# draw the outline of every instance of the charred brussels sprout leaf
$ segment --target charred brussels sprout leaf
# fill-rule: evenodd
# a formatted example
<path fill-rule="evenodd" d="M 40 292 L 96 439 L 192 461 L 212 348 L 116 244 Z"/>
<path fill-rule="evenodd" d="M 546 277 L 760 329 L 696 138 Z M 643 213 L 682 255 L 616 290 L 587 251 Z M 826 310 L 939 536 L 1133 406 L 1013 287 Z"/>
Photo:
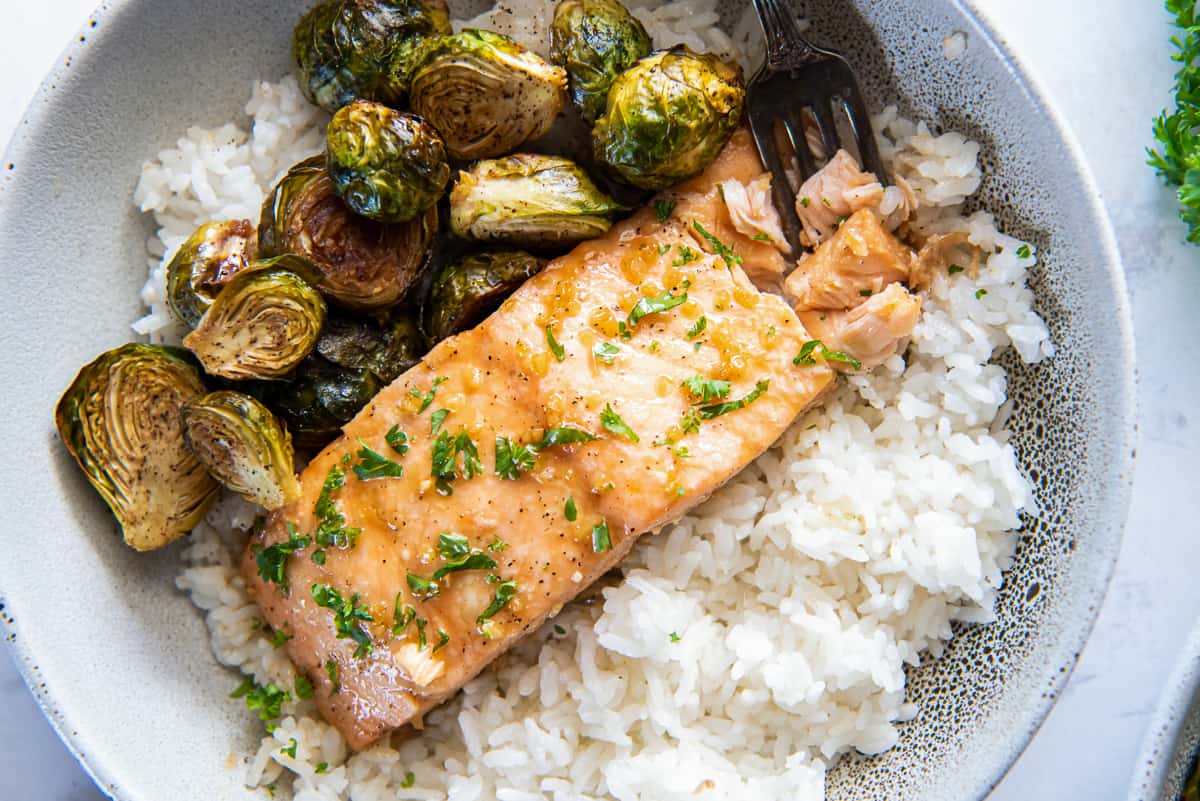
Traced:
<path fill-rule="evenodd" d="M 451 32 L 446 0 L 324 0 L 308 11 L 293 30 L 292 47 L 301 89 L 312 102 L 331 112 L 357 99 L 366 99 L 396 104 L 406 93 L 413 65 L 426 45 L 437 37 Z"/>
<path fill-rule="evenodd" d="M 358 101 L 337 111 L 327 129 L 327 150 L 328 172 L 338 196 L 354 211 L 364 217 L 384 223 L 400 223 L 413 219 L 435 205 L 444 192 L 450 177 L 450 170 L 443 141 L 432 127 L 414 115 L 396 111 L 377 103 Z"/>
<path fill-rule="evenodd" d="M 426 350 L 423 336 L 417 323 L 407 315 L 395 314 L 389 319 L 379 322 L 338 315 L 328 317 L 315 351 L 331 363 L 344 368 L 367 369 L 375 373 L 383 383 L 389 383 L 418 362 Z"/>
<path fill-rule="evenodd" d="M 321 447 L 339 434 L 342 426 L 351 420 L 384 386 L 377 375 L 369 369 L 344 368 L 314 356 L 307 359 L 293 375 L 284 380 L 256 383 L 250 390 L 280 417 L 285 421 L 297 444 L 307 447 Z"/>
<path fill-rule="evenodd" d="M 741 120 L 745 92 L 740 68 L 709 54 L 697 54 L 681 46 L 646 57 L 616 79 L 608 95 L 606 111 L 593 128 L 594 157 L 619 180 L 644 189 L 662 189 L 699 174 L 716 158 Z"/>
<path fill-rule="evenodd" d="M 355 214 L 339 199 L 325 166 L 325 157 L 317 156 L 295 165 L 277 185 L 264 203 L 259 225 L 259 248 L 263 257 L 291 253 L 303 256 L 315 264 L 321 274 L 320 291 L 336 302 L 352 309 L 373 310 L 390 307 L 400 301 L 428 264 L 437 229 L 437 211 L 435 206 L 408 222 L 395 224 L 378 223 Z"/>
<path fill-rule="evenodd" d="M 651 39 L 642 25 L 618 0 L 561 0 L 556 9 L 551 28 L 551 60 L 568 71 L 571 101 L 590 124 L 604 113 L 609 88 L 619 75 L 652 51 Z"/>
<path fill-rule="evenodd" d="M 257 244 L 257 233 L 250 220 L 229 220 L 207 223 L 199 227 L 178 250 L 167 267 L 167 304 L 188 327 L 195 327 L 222 287 L 256 258 Z"/>
<path fill-rule="evenodd" d="M 570 245 L 602 235 L 611 227 L 611 217 L 626 209 L 603 193 L 579 166 L 566 158 L 529 154 L 518 154 L 509 157 L 478 162 L 469 172 L 461 172 L 450 196 L 450 225 L 455 235 L 476 240 L 502 242 L 524 247 Z"/>
<path fill-rule="evenodd" d="M 182 343 L 194 353 L 209 374 L 235 380 L 283 377 L 299 364 L 315 347 L 326 313 L 325 301 L 313 286 L 289 267 L 305 272 L 312 269 L 302 258 L 286 256 L 259 263 L 236 276 L 222 291 L 196 327 Z"/>
<path fill-rule="evenodd" d="M 239 495 L 271 511 L 297 499 L 301 490 L 294 471 L 294 458 L 291 438 L 287 431 L 263 405 L 253 398 L 237 392 L 221 391 L 187 401 L 182 408 L 185 443 L 218 482 Z"/>
<path fill-rule="evenodd" d="M 546 261 L 520 251 L 498 251 L 474 254 L 455 263 L 444 265 L 435 276 L 425 307 L 425 330 L 432 341 L 437 341 L 469 328 L 481 321 L 526 280 L 541 271 Z"/>
<path fill-rule="evenodd" d="M 436 128 L 445 140 L 447 150 L 453 157 L 465 160 L 492 157 L 507 153 L 547 132 L 565 104 L 566 74 L 505 36 L 484 30 L 468 29 L 458 34 L 444 38 L 425 53 L 424 59 L 413 75 L 410 100 L 413 110 Z"/>
<path fill-rule="evenodd" d="M 161 548 L 191 530 L 203 517 L 217 494 L 218 486 L 185 443 L 179 410 L 186 402 L 205 393 L 197 370 L 188 354 L 180 349 L 131 343 L 107 352 L 82 368 L 57 405 L 55 416 L 58 434 L 91 483 L 110 508 L 123 529 L 125 542 L 138 551 Z"/>

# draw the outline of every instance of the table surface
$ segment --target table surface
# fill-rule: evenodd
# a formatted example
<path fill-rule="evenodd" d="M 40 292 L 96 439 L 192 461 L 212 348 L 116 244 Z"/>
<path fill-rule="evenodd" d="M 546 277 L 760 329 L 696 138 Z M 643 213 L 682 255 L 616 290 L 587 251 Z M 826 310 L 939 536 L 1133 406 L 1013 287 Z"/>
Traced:
<path fill-rule="evenodd" d="M 1119 565 L 1095 630 L 1065 692 L 1034 741 L 993 794 L 990 801 L 1078 798 L 1123 799 L 1145 730 L 1161 689 L 1189 634 L 1200 605 L 1200 585 L 1191 566 L 1200 560 L 1200 518 L 1182 513 L 1181 500 L 1193 493 L 1200 448 L 1200 415 L 1194 410 L 1200 387 L 1193 346 L 1200 341 L 1200 317 L 1190 303 L 1200 299 L 1200 249 L 1185 245 L 1172 196 L 1144 165 L 1144 149 L 1150 142 L 1150 120 L 1169 99 L 1173 66 L 1168 59 L 1169 20 L 1156 1 L 1133 0 L 975 0 L 1041 81 L 1077 134 L 1098 181 L 1118 235 L 1134 310 L 1139 366 L 1140 431 L 1132 506 Z M 12 801 L 97 801 L 103 799 L 43 718 L 6 652 L 0 661 L 0 775 Z M 7 140 L 40 80 L 97 0 L 0 0 L 6 23 L 0 31 L 0 143 Z"/>

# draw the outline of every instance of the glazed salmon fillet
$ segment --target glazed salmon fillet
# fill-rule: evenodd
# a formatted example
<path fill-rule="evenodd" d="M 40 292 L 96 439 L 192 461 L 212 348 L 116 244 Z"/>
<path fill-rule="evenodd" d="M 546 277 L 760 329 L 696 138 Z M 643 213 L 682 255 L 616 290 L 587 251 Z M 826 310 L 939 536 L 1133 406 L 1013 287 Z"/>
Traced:
<path fill-rule="evenodd" d="M 792 363 L 810 337 L 782 298 L 757 290 L 748 275 L 778 282 L 784 263 L 773 246 L 736 233 L 716 187 L 729 178 L 750 182 L 763 172 L 748 134 L 740 131 L 708 172 L 665 196 L 675 203 L 646 209 L 548 265 L 476 328 L 446 340 L 376 397 L 303 472 L 301 500 L 274 513 L 247 546 L 243 573 L 270 626 L 291 636 L 286 648 L 296 667 L 311 679 L 322 714 L 358 749 L 421 717 L 618 563 L 641 536 L 680 518 L 766 450 L 835 379 L 825 363 Z"/>

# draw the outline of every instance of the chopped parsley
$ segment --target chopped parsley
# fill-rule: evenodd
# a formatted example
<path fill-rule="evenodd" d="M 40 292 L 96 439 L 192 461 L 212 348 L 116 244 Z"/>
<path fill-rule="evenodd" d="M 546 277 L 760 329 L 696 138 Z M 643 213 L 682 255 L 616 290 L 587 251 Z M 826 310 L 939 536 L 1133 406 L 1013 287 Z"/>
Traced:
<path fill-rule="evenodd" d="M 609 366 L 613 365 L 616 357 L 620 352 L 620 347 L 608 342 L 598 343 L 593 349 L 592 353 L 597 360 Z"/>
<path fill-rule="evenodd" d="M 336 694 L 340 692 L 339 668 L 337 662 L 331 658 L 328 658 L 324 665 L 327 675 L 333 686 L 332 693 Z"/>
<path fill-rule="evenodd" d="M 654 201 L 654 207 L 656 216 L 659 222 L 666 222 L 670 217 L 676 205 L 676 201 L 668 199 L 661 198 Z"/>
<path fill-rule="evenodd" d="M 412 787 L 415 782 L 415 774 L 411 771 L 407 771 L 402 782 L 400 784 L 401 787 L 406 789 Z"/>
<path fill-rule="evenodd" d="M 681 429 L 687 434 L 695 434 L 699 432 L 701 424 L 701 419 L 694 410 L 688 410 L 681 419 L 680 425 Z"/>
<path fill-rule="evenodd" d="M 489 620 L 509 603 L 516 593 L 518 586 L 516 581 L 510 580 L 497 585 L 495 595 L 492 601 L 476 619 L 477 624 L 481 625 Z"/>
<path fill-rule="evenodd" d="M 427 410 L 434 400 L 437 390 L 440 385 L 448 380 L 446 377 L 436 377 L 432 382 L 430 390 L 426 393 L 422 394 L 418 389 L 414 387 L 409 390 L 409 395 L 421 401 L 417 413 L 420 414 Z"/>
<path fill-rule="evenodd" d="M 360 448 L 356 454 L 359 460 L 358 464 L 352 468 L 359 480 L 365 481 L 382 478 L 398 478 L 403 476 L 403 467 L 380 453 L 372 449 L 359 439 Z"/>
<path fill-rule="evenodd" d="M 522 472 L 532 471 L 536 463 L 536 447 L 529 445 L 516 444 L 504 436 L 497 436 L 495 442 L 495 473 L 502 478 L 513 480 L 518 479 Z"/>
<path fill-rule="evenodd" d="M 687 333 L 686 335 L 687 339 L 692 340 L 700 336 L 707 329 L 707 317 L 702 315 Z"/>
<path fill-rule="evenodd" d="M 497 535 L 492 543 L 487 546 L 487 550 L 497 553 L 501 553 L 508 548 L 508 543 Z"/>
<path fill-rule="evenodd" d="M 311 544 L 311 539 L 306 536 L 298 536 L 295 525 L 289 522 L 287 528 L 289 539 L 264 548 L 256 546 L 256 564 L 258 575 L 268 582 L 273 582 L 279 585 L 285 597 L 289 591 L 289 586 L 286 571 L 287 560 L 290 555 L 306 548 Z"/>
<path fill-rule="evenodd" d="M 811 204 L 811 199 L 808 197 L 802 197 L 800 200 L 800 205 L 805 208 L 808 208 Z"/>
<path fill-rule="evenodd" d="M 315 766 L 314 773 L 317 774 L 324 774 L 328 772 L 329 767 L 327 762 L 321 761 Z"/>
<path fill-rule="evenodd" d="M 699 254 L 688 246 L 684 245 L 678 247 L 678 255 L 672 263 L 672 267 L 680 267 L 691 263 L 695 261 L 699 258 Z"/>
<path fill-rule="evenodd" d="M 684 381 L 682 385 L 698 402 L 709 403 L 725 399 L 731 391 L 731 385 L 729 381 L 706 379 L 698 375 Z"/>
<path fill-rule="evenodd" d="M 283 703 L 291 701 L 291 695 L 286 691 L 281 689 L 270 681 L 264 686 L 260 686 L 250 677 L 246 677 L 241 684 L 229 697 L 234 698 L 244 698 L 247 708 L 252 711 L 258 711 L 260 720 L 269 721 L 280 717 Z"/>
<path fill-rule="evenodd" d="M 632 429 L 611 406 L 611 404 L 607 404 L 601 414 L 601 422 L 604 428 L 610 432 L 616 434 L 623 436 L 631 442 L 636 443 L 640 442 L 640 438 Z"/>
<path fill-rule="evenodd" d="M 657 248 L 658 255 L 664 255 L 671 250 L 671 245 L 664 243 L 665 244 L 660 244 Z"/>
<path fill-rule="evenodd" d="M 770 235 L 764 232 L 760 232 L 752 236 L 751 238 L 756 241 L 760 241 L 767 242 L 771 241 Z"/>
<path fill-rule="evenodd" d="M 416 611 L 414 607 L 403 603 L 404 596 L 403 592 L 398 592 L 396 598 L 394 606 L 393 621 L 391 629 L 393 636 L 400 636 L 416 618 Z"/>
<path fill-rule="evenodd" d="M 672 643 L 678 643 L 681 639 L 680 635 L 676 632 L 672 631 L 670 634 L 670 639 Z"/>
<path fill-rule="evenodd" d="M 444 533 L 439 536 L 438 552 L 446 563 L 433 572 L 433 579 L 436 581 L 451 573 L 461 571 L 494 569 L 497 565 L 493 559 L 477 549 L 471 549 L 466 538 L 454 533 Z"/>
<path fill-rule="evenodd" d="M 561 636 L 566 634 L 566 629 L 562 626 L 558 624 L 554 624 L 553 629 L 555 633 Z"/>
<path fill-rule="evenodd" d="M 956 264 L 951 264 L 948 269 L 948 274 L 952 275 L 963 272 L 964 268 L 960 265 Z"/>
<path fill-rule="evenodd" d="M 431 462 L 431 475 L 436 479 L 439 493 L 446 495 L 452 494 L 451 481 L 460 476 L 469 480 L 482 473 L 482 465 L 479 458 L 477 447 L 465 430 L 454 436 L 443 430 L 437 436 L 432 447 Z M 462 467 L 459 469 L 459 456 L 462 456 Z"/>
<path fill-rule="evenodd" d="M 606 520 L 603 520 L 592 528 L 592 542 L 594 553 L 603 553 L 611 550 L 612 546 L 610 532 Z"/>
<path fill-rule="evenodd" d="M 441 429 L 444 422 L 451 412 L 449 409 L 441 409 L 434 411 L 431 415 L 431 436 L 437 435 Z"/>
<path fill-rule="evenodd" d="M 450 635 L 445 631 L 439 628 L 438 633 L 438 641 L 434 646 L 431 653 L 435 653 L 447 645 L 450 641 Z"/>
<path fill-rule="evenodd" d="M 981 299 L 988 294 L 988 290 L 984 288 L 979 288 L 975 293 L 975 299 Z"/>
<path fill-rule="evenodd" d="M 699 418 L 706 420 L 710 420 L 723 415 L 746 408 L 768 391 L 770 381 L 762 380 L 757 383 L 754 390 L 742 399 L 699 407 Z"/>
<path fill-rule="evenodd" d="M 406 576 L 407 583 L 414 596 L 420 600 L 427 600 L 436 596 L 440 593 L 440 586 L 437 582 L 426 579 L 410 572 Z"/>
<path fill-rule="evenodd" d="M 575 522 L 578 516 L 576 504 L 573 497 L 568 497 L 564 507 L 564 515 L 569 522 Z"/>
<path fill-rule="evenodd" d="M 655 297 L 644 297 L 640 299 L 630 312 L 628 318 L 628 328 L 634 327 L 646 316 L 671 310 L 687 302 L 688 297 L 686 292 L 677 296 L 669 290 Z"/>
<path fill-rule="evenodd" d="M 273 629 L 270 639 L 271 644 L 274 649 L 279 649 L 289 641 L 294 636 L 281 629 Z"/>
<path fill-rule="evenodd" d="M 672 451 L 677 458 L 683 459 L 690 458 L 690 449 L 686 446 L 679 445 L 677 446 L 672 446 Z"/>
<path fill-rule="evenodd" d="M 1017 256 L 1023 259 L 1029 258 L 1032 254 L 1031 247 L 1027 244 L 1022 244 L 1016 251 Z"/>
<path fill-rule="evenodd" d="M 298 674 L 295 679 L 294 686 L 296 697 L 302 700 L 308 700 L 312 698 L 314 690 L 313 684 L 304 674 Z"/>
<path fill-rule="evenodd" d="M 597 437 L 583 430 L 567 427 L 559 427 L 546 430 L 541 441 L 537 446 L 538 450 L 560 445 L 577 444 L 595 441 Z"/>
<path fill-rule="evenodd" d="M 315 541 L 320 548 L 336 547 L 343 548 L 353 548 L 358 535 L 362 532 L 357 528 L 345 527 L 345 518 L 332 498 L 332 493 L 344 485 L 345 473 L 341 466 L 335 464 L 330 469 L 314 507 L 314 513 L 317 519 L 318 525 L 315 535 Z"/>
<path fill-rule="evenodd" d="M 546 325 L 545 330 L 548 347 L 555 358 L 560 363 L 564 361 L 566 357 L 565 349 L 556 339 L 553 333 L 553 325 Z"/>
<path fill-rule="evenodd" d="M 393 425 L 385 435 L 385 440 L 391 449 L 399 455 L 403 456 L 408 452 L 407 435 L 400 429 L 398 425 Z"/>
<path fill-rule="evenodd" d="M 871 289 L 864 289 L 859 291 L 859 296 L 866 298 L 872 297 L 874 293 Z"/>
<path fill-rule="evenodd" d="M 280 753 L 284 754 L 294 759 L 296 758 L 296 754 L 298 742 L 295 738 L 290 738 L 289 745 L 281 748 Z"/>
<path fill-rule="evenodd" d="M 797 366 L 812 366 L 817 363 L 816 358 L 819 354 L 825 361 L 845 364 L 856 370 L 862 370 L 862 363 L 844 352 L 830 350 L 819 340 L 810 340 L 803 345 L 799 353 L 793 360 L 793 364 Z"/>
<path fill-rule="evenodd" d="M 734 265 L 741 265 L 743 261 L 742 257 L 738 256 L 735 252 L 703 227 L 698 221 L 693 221 L 693 227 L 725 262 L 726 266 L 731 268 Z"/>
<path fill-rule="evenodd" d="M 372 622 L 373 618 L 366 607 L 359 605 L 359 596 L 356 592 L 348 601 L 334 587 L 324 584 L 312 584 L 311 593 L 318 606 L 332 610 L 334 617 L 334 622 L 338 639 L 352 639 L 357 645 L 353 654 L 355 658 L 362 658 L 372 653 L 373 647 L 370 635 L 363 625 L 364 622 Z"/>
<path fill-rule="evenodd" d="M 416 623 L 418 634 L 418 650 L 423 651 L 426 647 L 427 643 L 425 630 L 427 623 L 426 619 L 417 618 Z"/>

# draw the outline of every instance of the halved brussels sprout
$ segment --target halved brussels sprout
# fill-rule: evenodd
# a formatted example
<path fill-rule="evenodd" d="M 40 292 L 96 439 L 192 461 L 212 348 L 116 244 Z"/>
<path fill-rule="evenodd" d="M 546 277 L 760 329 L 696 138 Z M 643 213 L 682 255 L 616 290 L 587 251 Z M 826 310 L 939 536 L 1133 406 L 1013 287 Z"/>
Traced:
<path fill-rule="evenodd" d="M 551 245 L 569 245 L 604 234 L 612 225 L 611 216 L 626 210 L 600 190 L 582 168 L 565 158 L 532 154 L 517 154 L 506 158 L 477 162 L 469 172 L 461 172 L 450 196 L 450 226 L 455 235 L 470 239 L 508 243 L 524 247 Z"/>
<path fill-rule="evenodd" d="M 220 488 L 185 444 L 179 410 L 187 401 L 206 393 L 191 357 L 181 349 L 140 344 L 128 344 L 106 352 L 81 369 L 56 406 L 55 420 L 60 437 L 92 485 L 108 505 L 122 528 L 125 542 L 138 551 L 158 549 L 187 533 L 203 518 Z"/>
<path fill-rule="evenodd" d="M 235 380 L 283 377 L 314 350 L 326 315 L 326 305 L 319 292 L 299 274 L 311 269 L 303 258 L 290 255 L 258 263 L 239 274 L 222 290 L 194 330 L 182 342 L 198 359 L 209 374 Z"/>
<path fill-rule="evenodd" d="M 191 327 L 196 325 L 223 286 L 256 258 L 257 244 L 257 231 L 248 219 L 204 223 L 184 243 L 175 254 L 166 270 L 167 304 L 184 323 Z"/>
<path fill-rule="evenodd" d="M 714 161 L 740 122 L 745 95 L 741 69 L 710 54 L 698 54 L 680 46 L 648 56 L 619 76 L 610 89 L 605 113 L 593 128 L 594 155 L 618 180 L 646 189 L 661 190 L 698 174 Z"/>
<path fill-rule="evenodd" d="M 425 307 L 425 329 L 430 338 L 435 342 L 474 326 L 499 306 L 504 299 L 545 266 L 547 261 L 521 251 L 496 251 L 473 254 L 457 262 L 443 265 L 435 275 Z"/>
<path fill-rule="evenodd" d="M 335 365 L 318 356 L 311 356 L 287 380 L 255 383 L 249 389 L 285 421 L 297 444 L 307 447 L 322 447 L 339 434 L 341 427 L 347 423 L 383 388 L 383 384 L 373 371 L 366 369 L 346 368 Z"/>
<path fill-rule="evenodd" d="M 408 315 L 394 314 L 391 318 L 378 323 L 373 321 L 332 315 L 327 319 L 316 347 L 316 353 L 333 364 L 346 368 L 368 369 L 375 373 L 384 384 L 389 383 L 420 361 L 426 351 L 424 338 L 416 322 Z"/>
<path fill-rule="evenodd" d="M 367 310 L 387 308 L 399 302 L 429 263 L 438 223 L 436 206 L 406 223 L 384 224 L 366 219 L 354 213 L 339 199 L 325 166 L 325 156 L 315 156 L 292 167 L 263 204 L 258 232 L 260 254 L 265 257 L 293 253 L 303 256 L 316 265 L 322 276 L 319 288 L 323 294 L 346 307 Z"/>
<path fill-rule="evenodd" d="M 609 89 L 617 77 L 640 59 L 650 54 L 652 47 L 651 39 L 644 27 L 618 0 L 561 0 L 556 8 L 551 28 L 551 61 L 567 70 L 572 102 L 588 122 L 592 123 L 604 112 Z"/>
<path fill-rule="evenodd" d="M 381 104 L 365 101 L 357 101 L 337 111 L 327 129 L 327 152 L 328 172 L 338 196 L 359 215 L 384 223 L 407 222 L 435 205 L 444 192 L 451 173 L 442 139 L 433 128 L 417 116 L 393 110 Z"/>
<path fill-rule="evenodd" d="M 485 30 L 467 29 L 455 35 L 443 38 L 427 52 L 412 78 L 410 100 L 413 110 L 440 131 L 450 155 L 463 160 L 493 157 L 510 152 L 526 142 L 544 136 L 565 104 L 566 73 L 505 36 Z"/>
<path fill-rule="evenodd" d="M 300 486 L 295 474 L 292 442 L 287 430 L 260 402 L 239 392 L 220 391 L 186 401 L 181 410 L 185 443 L 217 481 L 239 495 L 271 511 L 299 498 Z"/>
<path fill-rule="evenodd" d="M 451 32 L 446 0 L 324 0 L 308 11 L 293 30 L 292 51 L 298 70 L 300 87 L 310 101 L 331 112 L 357 99 L 367 99 L 396 104 L 407 91 L 413 65 L 429 40 Z"/>

